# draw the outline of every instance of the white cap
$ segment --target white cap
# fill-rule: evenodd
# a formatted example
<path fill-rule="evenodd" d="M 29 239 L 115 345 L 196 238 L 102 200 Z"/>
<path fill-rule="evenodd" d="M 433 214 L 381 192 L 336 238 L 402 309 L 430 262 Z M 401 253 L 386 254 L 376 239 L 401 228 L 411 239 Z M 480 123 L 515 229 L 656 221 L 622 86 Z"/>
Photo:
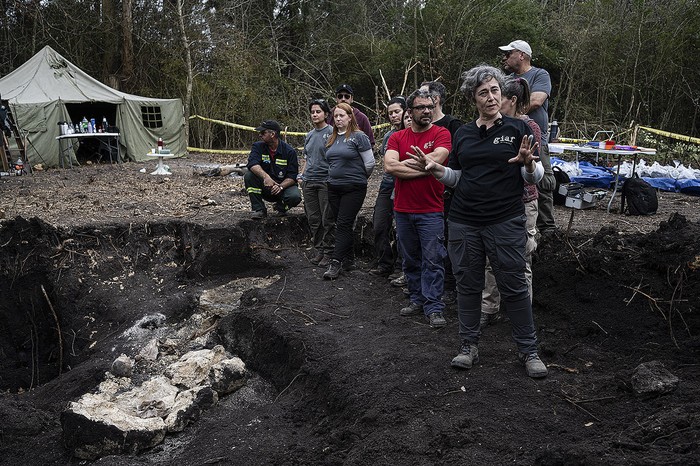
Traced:
<path fill-rule="evenodd" d="M 505 46 L 500 46 L 499 49 L 505 52 L 514 50 L 518 50 L 525 53 L 531 57 L 532 57 L 532 50 L 530 46 L 526 41 L 520 40 L 515 40 Z"/>

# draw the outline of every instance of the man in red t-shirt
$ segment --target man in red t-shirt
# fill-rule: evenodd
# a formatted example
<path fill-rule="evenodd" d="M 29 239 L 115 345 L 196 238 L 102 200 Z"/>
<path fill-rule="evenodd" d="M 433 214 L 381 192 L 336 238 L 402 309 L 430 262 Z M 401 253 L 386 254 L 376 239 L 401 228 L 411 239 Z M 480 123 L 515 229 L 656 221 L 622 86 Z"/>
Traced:
<path fill-rule="evenodd" d="M 411 127 L 393 134 L 388 141 L 384 163 L 386 172 L 396 176 L 394 206 L 397 235 L 403 258 L 403 266 L 410 295 L 410 304 L 399 312 L 403 317 L 423 313 L 434 328 L 444 327 L 446 323 L 443 315 L 444 305 L 442 299 L 444 280 L 444 259 L 447 254 L 444 244 L 443 199 L 444 186 L 428 173 L 409 154 L 425 154 L 430 158 L 444 164 L 451 149 L 451 136 L 447 129 L 432 124 L 435 105 L 433 98 L 429 93 L 417 90 L 408 97 L 407 105 L 412 117 Z"/>

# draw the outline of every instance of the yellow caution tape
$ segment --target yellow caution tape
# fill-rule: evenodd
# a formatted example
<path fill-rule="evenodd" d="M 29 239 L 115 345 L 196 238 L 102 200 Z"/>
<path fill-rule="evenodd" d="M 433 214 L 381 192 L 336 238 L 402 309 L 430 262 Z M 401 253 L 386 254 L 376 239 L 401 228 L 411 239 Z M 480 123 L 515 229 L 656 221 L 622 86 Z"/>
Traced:
<path fill-rule="evenodd" d="M 243 130 L 255 132 L 255 127 L 244 125 L 237 124 L 220 120 L 208 118 L 197 115 L 192 115 L 189 119 L 198 119 L 215 123 Z M 309 132 L 302 132 L 282 131 L 282 134 L 286 135 L 297 136 L 306 136 Z M 389 122 L 377 125 L 371 127 L 374 130 L 379 129 L 390 126 Z"/>
<path fill-rule="evenodd" d="M 186 147 L 189 152 L 213 153 L 221 154 L 240 155 L 248 155 L 250 152 L 250 150 L 234 150 L 212 149 L 207 149 L 192 147 Z"/>
<path fill-rule="evenodd" d="M 567 143 L 571 143 L 588 142 L 588 140 L 584 139 L 570 138 L 566 138 L 560 137 L 556 139 L 558 142 Z"/>
<path fill-rule="evenodd" d="M 670 132 L 660 130 L 648 127 L 643 126 L 639 126 L 639 128 L 662 136 L 681 140 L 687 142 L 698 144 L 700 144 L 700 138 L 697 138 Z"/>

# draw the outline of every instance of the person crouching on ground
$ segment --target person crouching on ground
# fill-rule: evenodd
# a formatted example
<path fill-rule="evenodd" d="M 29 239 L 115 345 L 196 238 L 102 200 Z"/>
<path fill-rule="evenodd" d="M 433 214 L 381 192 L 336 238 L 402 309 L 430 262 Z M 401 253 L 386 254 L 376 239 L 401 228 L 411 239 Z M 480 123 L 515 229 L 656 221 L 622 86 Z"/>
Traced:
<path fill-rule="evenodd" d="M 479 116 L 477 120 L 464 125 L 456 132 L 453 143 L 453 155 L 447 167 L 418 152 L 413 154 L 414 159 L 444 184 L 455 188 L 448 220 L 450 241 L 448 248 L 457 281 L 459 329 L 461 344 L 459 354 L 452 359 L 451 366 L 467 370 L 479 361 L 479 348 L 481 302 L 484 283 L 486 259 L 490 261 L 501 296 L 512 325 L 512 335 L 519 352 L 519 360 L 524 364 L 528 375 L 535 378 L 547 376 L 547 368 L 539 358 L 531 302 L 525 277 L 526 216 L 522 198 L 524 182 L 535 183 L 542 178 L 544 170 L 534 155 L 539 142 L 532 143 L 532 132 L 523 120 L 501 115 L 501 90 L 504 84 L 504 73 L 492 66 L 480 65 L 464 73 L 461 89 L 476 106 Z"/>
<path fill-rule="evenodd" d="M 372 147 L 366 134 L 359 129 L 351 106 L 345 103 L 338 103 L 333 112 L 333 131 L 327 143 L 326 158 L 329 164 L 328 195 L 336 226 L 335 243 L 330 263 L 323 275 L 323 279 L 337 279 L 343 269 L 348 270 L 354 269 L 353 258 L 353 228 L 356 217 L 363 204 L 367 189 L 367 181 L 375 165 Z"/>
<path fill-rule="evenodd" d="M 255 130 L 259 132 L 261 141 L 255 142 L 252 146 L 247 165 L 248 170 L 244 176 L 244 184 L 250 199 L 253 213 L 250 218 L 259 219 L 266 217 L 267 212 L 264 200 L 275 203 L 275 209 L 279 216 L 284 216 L 290 208 L 297 206 L 301 201 L 301 194 L 297 186 L 298 162 L 296 150 L 285 142 L 279 139 L 281 129 L 279 123 L 274 120 L 265 120 Z"/>
<path fill-rule="evenodd" d="M 385 171 L 396 177 L 395 188 L 394 209 L 399 245 L 403 259 L 403 268 L 409 292 L 410 304 L 399 311 L 402 316 L 423 314 L 433 328 L 445 327 L 446 323 L 443 314 L 445 304 L 442 300 L 444 281 L 444 260 L 447 254 L 444 244 L 444 186 L 429 175 L 422 164 L 418 166 L 410 154 L 418 154 L 422 157 L 428 157 L 436 163 L 443 163 L 447 160 L 451 147 L 450 131 L 432 123 L 435 106 L 434 99 L 429 92 L 416 90 L 407 98 L 407 106 L 411 112 L 412 120 L 409 128 L 394 133 L 389 139 L 384 161 Z"/>
<path fill-rule="evenodd" d="M 307 135 L 305 139 L 303 153 L 305 163 L 301 174 L 297 177 L 300 181 L 304 198 L 304 207 L 311 232 L 315 255 L 310 262 L 321 267 L 326 267 L 330 264 L 331 256 L 334 245 L 334 234 L 335 226 L 331 208 L 328 201 L 328 188 L 327 184 L 329 167 L 326 157 L 326 145 L 332 133 L 332 127 L 325 122 L 330 113 L 330 109 L 326 101 L 321 99 L 316 99 L 311 101 L 309 105 L 310 117 L 314 128 Z"/>

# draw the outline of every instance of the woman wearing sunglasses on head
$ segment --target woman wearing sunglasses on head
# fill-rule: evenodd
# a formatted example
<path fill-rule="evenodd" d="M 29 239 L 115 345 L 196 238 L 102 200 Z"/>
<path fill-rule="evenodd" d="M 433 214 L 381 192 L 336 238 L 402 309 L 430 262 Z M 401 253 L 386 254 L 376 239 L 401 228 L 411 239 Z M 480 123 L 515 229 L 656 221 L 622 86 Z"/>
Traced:
<path fill-rule="evenodd" d="M 326 157 L 329 164 L 329 177 L 328 182 L 329 200 L 336 223 L 335 244 L 328 269 L 323 274 L 323 279 L 337 279 L 343 269 L 348 270 L 354 269 L 353 258 L 353 230 L 355 219 L 365 199 L 367 188 L 367 181 L 376 163 L 368 136 L 360 130 L 355 119 L 352 107 L 345 103 L 339 103 L 333 111 L 333 131 L 327 143 Z"/>

